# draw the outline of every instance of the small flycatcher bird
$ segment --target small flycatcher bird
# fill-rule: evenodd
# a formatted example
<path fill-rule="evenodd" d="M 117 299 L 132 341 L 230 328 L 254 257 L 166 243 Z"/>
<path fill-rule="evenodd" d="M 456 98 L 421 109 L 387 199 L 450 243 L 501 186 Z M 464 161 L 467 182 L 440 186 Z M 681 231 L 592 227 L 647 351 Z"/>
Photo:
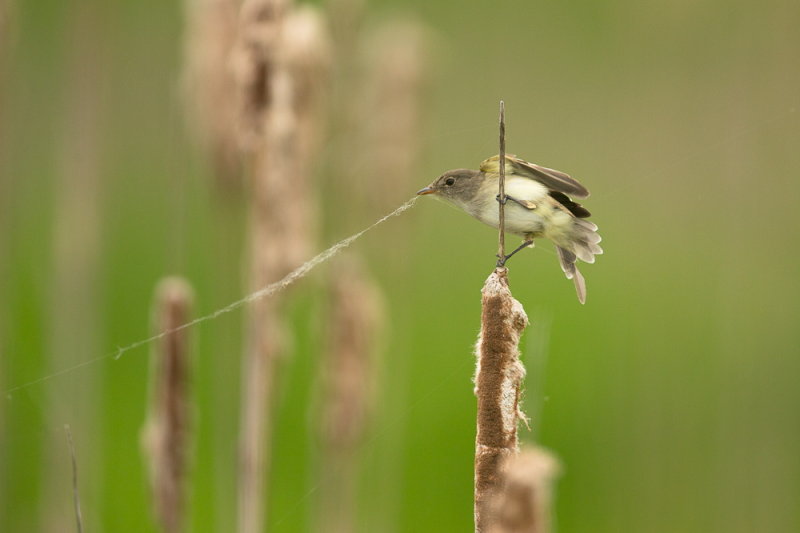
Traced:
<path fill-rule="evenodd" d="M 572 279 L 575 285 L 579 301 L 585 304 L 586 294 L 585 280 L 576 266 L 577 259 L 594 264 L 595 256 L 603 253 L 596 225 L 586 219 L 591 215 L 587 209 L 570 199 L 570 196 L 581 199 L 589 196 L 589 191 L 568 174 L 528 162 L 511 155 L 505 155 L 505 206 L 504 210 L 505 230 L 523 237 L 525 242 L 501 260 L 506 260 L 523 248 L 532 247 L 536 237 L 547 238 L 555 244 L 562 269 L 568 279 Z M 462 209 L 485 224 L 498 228 L 499 224 L 498 200 L 499 156 L 494 156 L 481 163 L 480 170 L 456 169 L 447 171 L 430 185 L 418 191 L 418 195 L 432 194 Z"/>

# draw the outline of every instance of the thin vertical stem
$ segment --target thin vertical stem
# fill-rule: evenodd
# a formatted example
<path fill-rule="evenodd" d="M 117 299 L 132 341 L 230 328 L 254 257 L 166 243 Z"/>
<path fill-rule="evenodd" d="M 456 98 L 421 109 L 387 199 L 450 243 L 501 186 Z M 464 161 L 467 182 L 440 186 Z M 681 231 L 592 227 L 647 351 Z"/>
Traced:
<path fill-rule="evenodd" d="M 498 259 L 497 266 L 504 266 L 506 258 L 505 251 L 505 222 L 504 209 L 506 201 L 505 196 L 505 110 L 504 101 L 500 100 L 499 128 L 499 191 L 498 200 L 499 218 L 499 240 Z"/>
<path fill-rule="evenodd" d="M 69 425 L 65 425 L 64 428 L 70 453 L 72 470 L 72 478 L 73 500 L 74 507 L 76 518 L 77 533 L 83 533 L 83 526 L 78 486 L 77 463 L 74 445 L 72 437 L 71 430 Z"/>

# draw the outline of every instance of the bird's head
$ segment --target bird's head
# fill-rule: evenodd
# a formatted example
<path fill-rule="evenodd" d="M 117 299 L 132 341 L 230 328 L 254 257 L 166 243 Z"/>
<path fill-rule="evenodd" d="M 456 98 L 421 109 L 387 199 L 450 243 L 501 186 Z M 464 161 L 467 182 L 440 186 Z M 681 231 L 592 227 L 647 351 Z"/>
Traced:
<path fill-rule="evenodd" d="M 458 204 L 466 202 L 473 198 L 478 193 L 482 180 L 482 172 L 468 169 L 456 169 L 447 171 L 438 178 L 430 185 L 418 191 L 416 195 L 424 195 L 433 194 L 445 200 Z"/>

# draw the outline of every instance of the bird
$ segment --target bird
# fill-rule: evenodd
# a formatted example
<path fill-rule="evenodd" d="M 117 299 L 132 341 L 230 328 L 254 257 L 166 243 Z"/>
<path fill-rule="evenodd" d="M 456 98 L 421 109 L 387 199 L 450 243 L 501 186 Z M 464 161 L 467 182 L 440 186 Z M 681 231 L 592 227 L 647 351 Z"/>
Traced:
<path fill-rule="evenodd" d="M 529 162 L 508 153 L 505 157 L 505 198 L 501 200 L 498 193 L 499 185 L 500 156 L 496 155 L 483 161 L 478 169 L 455 169 L 446 171 L 428 186 L 418 191 L 416 195 L 433 195 L 463 210 L 480 221 L 495 228 L 499 227 L 498 200 L 504 203 L 505 231 L 524 237 L 523 243 L 500 261 L 501 265 L 520 250 L 534 246 L 534 238 L 544 238 L 553 242 L 556 248 L 561 268 L 567 278 L 573 280 L 579 302 L 584 305 L 586 298 L 586 283 L 577 265 L 578 258 L 587 263 L 595 263 L 595 256 L 603 253 L 598 227 L 587 219 L 592 215 L 587 209 L 570 198 L 584 199 L 590 195 L 589 191 L 575 179 L 563 172 Z"/>

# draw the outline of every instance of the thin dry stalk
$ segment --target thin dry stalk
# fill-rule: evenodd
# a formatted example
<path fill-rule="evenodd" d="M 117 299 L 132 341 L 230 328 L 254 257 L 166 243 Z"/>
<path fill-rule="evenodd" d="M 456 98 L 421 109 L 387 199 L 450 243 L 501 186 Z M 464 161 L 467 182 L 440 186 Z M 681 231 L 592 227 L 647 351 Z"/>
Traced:
<path fill-rule="evenodd" d="M 283 324 L 278 321 L 274 299 L 266 299 L 251 305 L 247 353 L 243 362 L 241 419 L 239 441 L 238 488 L 238 532 L 243 533 L 259 533 L 264 530 L 266 496 L 265 485 L 269 473 L 268 464 L 272 424 L 272 409 L 277 361 L 283 350 L 285 334 Z"/>
<path fill-rule="evenodd" d="M 190 365 L 188 330 L 182 328 L 163 337 L 152 352 L 151 363 L 151 385 L 149 411 L 142 432 L 142 447 L 148 467 L 153 504 L 157 520 L 162 530 L 168 533 L 176 533 L 183 530 L 185 502 L 185 485 L 191 433 L 191 401 L 189 393 Z M 156 328 L 159 332 L 172 330 L 189 321 L 192 302 L 192 290 L 182 278 L 167 278 L 160 283 L 157 289 L 154 309 Z"/>
<path fill-rule="evenodd" d="M 243 8 L 240 59 L 247 59 L 252 65 L 239 70 L 249 75 L 241 77 L 240 94 L 247 96 L 242 107 L 242 131 L 249 132 L 253 199 L 250 224 L 251 288 L 257 290 L 283 277 L 307 259 L 313 245 L 315 203 L 310 186 L 312 157 L 315 151 L 320 112 L 320 102 L 326 69 L 328 44 L 321 16 L 310 7 L 287 12 L 287 1 L 261 2 L 246 2 Z M 263 529 L 273 400 L 278 359 L 285 352 L 284 327 L 280 319 L 280 299 L 260 299 L 251 305 L 246 355 L 243 364 L 243 378 L 239 475 L 238 526 L 240 533 L 260 533 Z"/>
<path fill-rule="evenodd" d="M 6 74 L 9 52 L 11 41 L 8 36 L 10 11 L 7 0 L 0 0 L 0 253 L 7 257 L 6 247 L 8 238 L 8 213 L 10 209 L 9 199 L 13 197 L 8 177 L 9 173 L 7 138 L 6 113 L 7 100 Z M 9 261 L 1 261 L 0 267 L 0 290 L 0 299 L 5 302 L 11 301 L 7 293 L 6 280 L 10 278 L 7 272 Z M 0 344 L 3 343 L 7 334 L 8 306 L 0 306 Z M 5 409 L 0 409 L 0 441 L 7 442 L 5 435 Z M 0 501 L 7 501 L 5 483 L 0 485 Z M 5 467 L 5 457 L 0 462 L 0 469 Z"/>
<path fill-rule="evenodd" d="M 65 111 L 60 134 L 51 247 L 53 262 L 50 274 L 49 298 L 48 365 L 54 369 L 70 367 L 84 360 L 87 353 L 96 353 L 99 349 L 98 332 L 101 319 L 97 309 L 101 250 L 102 169 L 103 137 L 102 75 L 106 58 L 102 51 L 102 22 L 89 3 L 82 2 L 70 11 L 67 30 L 70 37 L 66 63 L 68 73 L 63 95 Z M 97 396 L 100 387 L 96 374 L 87 374 L 83 378 L 72 380 L 57 392 L 51 390 L 47 410 L 50 427 L 58 428 L 68 419 L 78 435 L 101 435 Z M 63 447 L 57 439 L 48 439 L 44 447 L 45 465 L 41 470 L 42 479 L 38 530 L 46 533 L 63 531 L 64 502 L 62 481 L 68 478 L 67 466 L 63 459 Z M 101 461 L 102 439 L 96 438 L 87 442 L 84 453 Z M 98 485 L 88 482 L 89 491 Z M 86 473 L 90 477 L 95 473 L 90 470 Z"/>
<path fill-rule="evenodd" d="M 182 76 L 182 85 L 187 111 L 186 115 L 192 132 L 211 159 L 218 183 L 227 187 L 238 184 L 241 173 L 241 159 L 238 147 L 237 132 L 236 84 L 231 60 L 231 56 L 236 37 L 238 0 L 184 0 L 186 24 L 184 48 L 184 68 Z"/>
<path fill-rule="evenodd" d="M 550 533 L 551 526 L 552 484 L 559 471 L 558 462 L 552 454 L 540 448 L 529 448 L 505 461 L 502 467 L 500 487 L 491 497 L 487 506 L 487 511 L 490 515 L 487 533 Z"/>
<path fill-rule="evenodd" d="M 383 328 L 383 306 L 379 291 L 355 257 L 349 256 L 339 261 L 331 279 L 330 331 L 327 350 L 323 361 L 321 433 L 322 465 L 321 506 L 315 530 L 328 533 L 348 533 L 356 530 L 356 501 L 358 470 L 358 455 L 374 403 L 375 364 L 378 339 Z"/>
<path fill-rule="evenodd" d="M 513 296 L 509 289 L 506 268 L 496 268 L 486 281 L 482 290 L 482 304 L 481 329 L 476 348 L 477 364 L 475 379 L 475 391 L 478 401 L 475 465 L 474 514 L 476 532 L 482 533 L 489 530 L 490 521 L 486 512 L 486 505 L 491 494 L 500 484 L 500 466 L 503 460 L 518 452 L 517 421 L 524 418 L 519 405 L 522 380 L 526 372 L 519 358 L 518 340 L 529 321 L 522 306 Z"/>
<path fill-rule="evenodd" d="M 499 191 L 498 196 L 499 200 L 499 217 L 498 232 L 499 230 L 498 240 L 499 244 L 498 249 L 498 266 L 503 266 L 506 260 L 505 251 L 505 205 L 506 201 L 505 194 L 505 109 L 504 102 L 500 101 L 499 128 Z"/>
<path fill-rule="evenodd" d="M 83 524 L 80 501 L 78 478 L 77 462 L 74 444 L 69 424 L 64 426 L 64 427 L 71 460 L 72 474 L 73 505 L 76 519 L 76 526 L 78 533 L 83 533 Z"/>

